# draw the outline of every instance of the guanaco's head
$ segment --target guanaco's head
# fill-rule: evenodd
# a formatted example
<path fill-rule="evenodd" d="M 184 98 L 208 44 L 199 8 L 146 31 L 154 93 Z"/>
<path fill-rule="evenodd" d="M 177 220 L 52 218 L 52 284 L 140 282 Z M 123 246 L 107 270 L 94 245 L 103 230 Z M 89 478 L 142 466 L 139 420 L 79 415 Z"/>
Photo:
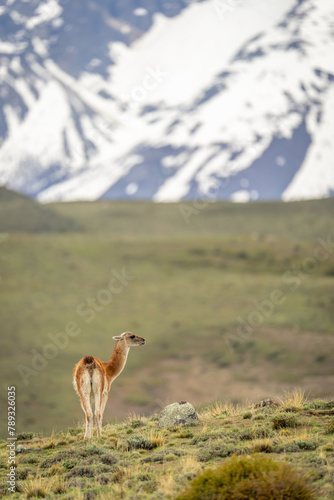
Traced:
<path fill-rule="evenodd" d="M 144 345 L 145 343 L 145 339 L 136 335 L 131 332 L 125 332 L 118 336 L 114 336 L 113 339 L 119 341 L 124 341 L 127 347 L 131 347 Z"/>

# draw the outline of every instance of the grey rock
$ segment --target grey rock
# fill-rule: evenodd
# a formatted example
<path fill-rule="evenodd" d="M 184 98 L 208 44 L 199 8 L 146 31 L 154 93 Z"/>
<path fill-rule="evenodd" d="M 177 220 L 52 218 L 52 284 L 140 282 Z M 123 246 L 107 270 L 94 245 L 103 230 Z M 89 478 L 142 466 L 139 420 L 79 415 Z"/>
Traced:
<path fill-rule="evenodd" d="M 27 451 L 27 447 L 23 445 L 20 444 L 16 446 L 16 452 L 18 453 L 22 453 L 26 451 Z"/>
<path fill-rule="evenodd" d="M 173 403 L 165 407 L 160 414 L 158 423 L 159 427 L 166 427 L 184 425 L 192 425 L 200 423 L 198 416 L 195 409 L 193 405 L 187 402 L 179 402 Z"/>

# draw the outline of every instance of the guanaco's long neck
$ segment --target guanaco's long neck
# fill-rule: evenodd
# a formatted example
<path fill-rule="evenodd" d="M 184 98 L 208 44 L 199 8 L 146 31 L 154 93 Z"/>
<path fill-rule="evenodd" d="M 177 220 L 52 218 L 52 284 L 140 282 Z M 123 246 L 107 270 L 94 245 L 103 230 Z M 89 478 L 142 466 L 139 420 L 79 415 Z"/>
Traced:
<path fill-rule="evenodd" d="M 122 341 L 117 341 L 111 356 L 107 364 L 107 371 L 108 377 L 112 380 L 116 378 L 123 370 L 126 363 L 129 351 L 129 347 L 126 346 L 125 341 L 121 340 Z"/>

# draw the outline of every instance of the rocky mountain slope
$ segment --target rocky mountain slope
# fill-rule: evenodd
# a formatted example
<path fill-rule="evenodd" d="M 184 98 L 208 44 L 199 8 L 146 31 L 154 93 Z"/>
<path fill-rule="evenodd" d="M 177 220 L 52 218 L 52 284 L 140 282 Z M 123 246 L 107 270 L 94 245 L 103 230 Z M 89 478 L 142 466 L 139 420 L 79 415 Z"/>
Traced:
<path fill-rule="evenodd" d="M 48 0 L 43 3 L 7 0 L 6 5 L 0 7 L 0 101 L 0 131 L 2 138 L 0 149 L 0 183 L 44 202 L 83 199 L 146 199 L 161 202 L 197 198 L 242 201 L 270 199 L 289 200 L 332 196 L 334 189 L 334 170 L 331 163 L 334 101 L 334 7 L 329 0 L 286 0 L 269 5 L 262 0 L 243 2 L 237 0 L 173 1 L 117 1 L 97 0 L 85 3 L 74 0 Z"/>

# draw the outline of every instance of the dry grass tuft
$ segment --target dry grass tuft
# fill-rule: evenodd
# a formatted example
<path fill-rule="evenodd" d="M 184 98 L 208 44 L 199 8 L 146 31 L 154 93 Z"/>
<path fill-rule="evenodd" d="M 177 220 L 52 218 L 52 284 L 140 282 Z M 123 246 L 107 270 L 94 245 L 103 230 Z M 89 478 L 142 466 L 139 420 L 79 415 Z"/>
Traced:
<path fill-rule="evenodd" d="M 180 466 L 182 469 L 183 474 L 195 473 L 195 475 L 198 471 L 202 469 L 202 466 L 198 461 L 195 456 L 187 456 L 182 459 Z"/>
<path fill-rule="evenodd" d="M 154 448 L 161 447 L 159 446 L 164 446 L 165 442 L 165 438 L 162 433 L 156 430 L 152 429 L 151 428 L 148 438 L 151 442 Z"/>
<path fill-rule="evenodd" d="M 147 417 L 144 416 L 135 412 L 130 412 L 128 415 L 128 421 L 131 422 L 135 420 L 136 421 L 142 421 L 143 423 L 147 421 Z"/>
<path fill-rule="evenodd" d="M 49 477 L 56 476 L 57 476 L 63 473 L 64 471 L 62 467 L 57 463 L 55 463 L 48 469 L 47 474 Z"/>
<path fill-rule="evenodd" d="M 100 492 L 95 498 L 96 498 L 96 500 L 125 499 L 130 497 L 130 491 L 128 487 L 122 483 L 122 484 L 118 483 L 114 483 L 109 485 L 108 491 L 104 492 Z M 87 498 L 86 496 L 82 498 Z"/>
<path fill-rule="evenodd" d="M 47 479 L 39 477 L 32 479 L 28 480 L 20 483 L 19 484 L 20 491 L 24 494 L 26 498 L 39 497 L 43 498 L 47 496 L 51 490 L 53 485 L 53 481 L 48 478 Z"/>
<path fill-rule="evenodd" d="M 57 444 L 57 446 L 66 445 L 68 442 L 68 432 L 66 435 L 62 432 L 60 436 L 59 437 Z"/>
<path fill-rule="evenodd" d="M 70 495 L 71 500 L 84 500 L 84 494 L 82 490 L 78 488 L 76 488 L 71 490 L 71 497 Z"/>
<path fill-rule="evenodd" d="M 294 430 L 290 428 L 286 428 L 288 429 L 281 429 L 277 434 L 275 437 L 275 443 L 280 444 L 291 444 L 295 441 L 309 441 L 313 439 L 314 439 L 310 431 L 306 429 Z"/>
<path fill-rule="evenodd" d="M 251 444 L 250 447 L 251 451 L 255 453 L 258 452 L 271 453 L 273 450 L 273 442 L 271 438 L 266 437 L 264 438 L 254 439 Z"/>
<path fill-rule="evenodd" d="M 201 416 L 205 418 L 214 418 L 233 417 L 239 415 L 242 409 L 239 405 L 235 406 L 229 401 L 224 402 L 218 401 L 211 405 L 205 410 L 202 412 Z"/>
<path fill-rule="evenodd" d="M 160 478 L 160 483 L 158 489 L 158 491 L 163 492 L 165 496 L 169 497 L 173 497 L 175 493 L 175 488 L 176 484 L 172 472 L 168 472 Z"/>
<path fill-rule="evenodd" d="M 43 441 L 43 444 L 41 446 L 42 449 L 51 449 L 55 448 L 56 445 L 55 440 L 55 435 L 53 431 L 50 437 L 45 443 Z"/>
<path fill-rule="evenodd" d="M 65 493 L 68 489 L 68 484 L 66 480 L 57 476 L 54 481 L 53 486 L 52 484 L 52 489 L 55 494 L 61 494 Z"/>
<path fill-rule="evenodd" d="M 284 397 L 282 398 L 278 398 L 283 408 L 284 409 L 289 408 L 293 408 L 297 410 L 301 410 L 306 402 L 307 398 L 305 391 L 299 388 L 296 388 L 291 391 L 285 391 L 284 393 Z"/>
<path fill-rule="evenodd" d="M 129 450 L 129 446 L 127 444 L 123 439 L 119 438 L 117 440 L 116 438 L 115 446 L 116 450 L 120 451 L 121 452 L 127 451 Z"/>

